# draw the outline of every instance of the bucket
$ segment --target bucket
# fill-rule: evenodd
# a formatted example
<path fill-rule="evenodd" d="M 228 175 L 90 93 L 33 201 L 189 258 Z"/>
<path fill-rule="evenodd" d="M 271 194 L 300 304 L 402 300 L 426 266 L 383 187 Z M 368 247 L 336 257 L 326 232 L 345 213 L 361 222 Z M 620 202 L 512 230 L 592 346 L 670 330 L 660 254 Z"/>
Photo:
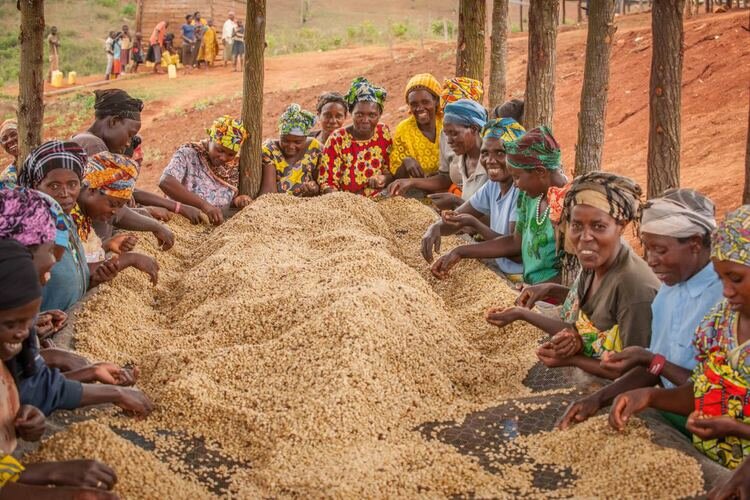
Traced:
<path fill-rule="evenodd" d="M 170 79 L 173 79 L 177 77 L 177 69 L 175 65 L 174 64 L 170 64 L 168 67 L 168 75 Z"/>
<path fill-rule="evenodd" d="M 68 80 L 67 78 L 68 85 L 75 85 L 76 83 L 77 73 L 74 71 L 70 71 L 68 74 Z"/>
<path fill-rule="evenodd" d="M 52 72 L 51 79 L 51 85 L 54 87 L 58 87 L 58 88 L 63 86 L 63 73 L 60 71 L 56 70 Z"/>

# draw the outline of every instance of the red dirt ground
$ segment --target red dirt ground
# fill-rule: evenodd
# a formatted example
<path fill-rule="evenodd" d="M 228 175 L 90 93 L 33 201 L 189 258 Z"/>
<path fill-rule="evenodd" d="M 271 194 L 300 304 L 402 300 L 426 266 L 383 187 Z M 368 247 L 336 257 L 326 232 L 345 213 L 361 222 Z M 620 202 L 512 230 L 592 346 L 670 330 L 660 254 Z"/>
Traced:
<path fill-rule="evenodd" d="M 741 27 L 749 23 L 749 12 L 736 10 L 725 14 L 704 14 L 685 22 L 685 57 L 683 70 L 681 184 L 705 192 L 716 202 L 720 213 L 739 205 L 744 174 L 744 159 L 750 97 L 750 34 Z M 386 87 L 390 94 L 382 121 L 393 127 L 408 114 L 403 99 L 403 89 L 409 77 L 415 73 L 430 72 L 440 79 L 452 76 L 455 59 L 454 45 L 433 42 L 421 47 L 418 42 L 392 48 L 372 47 L 275 57 L 266 60 L 264 136 L 275 134 L 276 119 L 287 104 L 296 102 L 311 110 L 318 95 L 325 90 L 345 91 L 351 78 L 361 74 Z M 164 76 L 127 79 L 110 85 L 130 90 L 147 89 L 157 92 L 169 85 L 173 96 L 147 102 L 141 134 L 149 152 L 139 182 L 140 187 L 155 189 L 161 171 L 176 147 L 189 140 L 199 138 L 212 119 L 223 113 L 240 114 L 241 75 L 222 67 L 207 72 L 199 72 L 170 81 Z M 648 94 L 651 50 L 650 15 L 644 14 L 620 17 L 612 55 L 604 162 L 604 169 L 634 177 L 645 186 L 648 125 Z M 585 50 L 586 30 L 572 29 L 558 34 L 554 131 L 563 148 L 564 163 L 568 171 L 573 164 Z M 522 97 L 525 83 L 526 34 L 515 34 L 509 41 L 508 72 L 508 97 Z M 196 111 L 192 103 L 220 96 L 232 98 Z"/>

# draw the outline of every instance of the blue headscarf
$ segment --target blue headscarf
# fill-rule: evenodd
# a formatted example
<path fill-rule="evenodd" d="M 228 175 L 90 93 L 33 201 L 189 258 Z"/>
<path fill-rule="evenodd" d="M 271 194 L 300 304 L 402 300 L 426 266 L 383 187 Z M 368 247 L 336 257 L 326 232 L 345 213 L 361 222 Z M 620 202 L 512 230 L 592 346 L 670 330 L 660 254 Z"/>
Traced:
<path fill-rule="evenodd" d="M 484 107 L 480 104 L 470 99 L 460 99 L 446 105 L 444 111 L 444 124 L 453 124 L 468 127 L 475 126 L 481 130 L 487 122 L 487 113 Z"/>

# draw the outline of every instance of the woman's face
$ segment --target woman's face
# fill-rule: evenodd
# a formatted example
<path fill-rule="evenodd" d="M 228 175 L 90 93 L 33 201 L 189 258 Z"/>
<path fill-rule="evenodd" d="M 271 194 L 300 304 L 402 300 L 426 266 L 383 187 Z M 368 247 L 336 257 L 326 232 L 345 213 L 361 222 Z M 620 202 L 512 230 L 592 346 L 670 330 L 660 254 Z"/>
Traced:
<path fill-rule="evenodd" d="M 407 97 L 407 102 L 410 109 L 411 113 L 415 118 L 418 124 L 425 125 L 432 123 L 435 119 L 438 103 L 438 99 L 431 93 L 423 88 L 410 91 Z"/>
<path fill-rule="evenodd" d="M 750 267 L 730 261 L 720 261 L 713 259 L 714 268 L 721 280 L 723 285 L 723 295 L 728 301 L 732 309 L 739 312 L 746 317 L 750 315 Z"/>
<path fill-rule="evenodd" d="M 657 278 L 668 286 L 672 286 L 686 281 L 700 270 L 705 264 L 705 260 L 701 261 L 700 257 L 702 244 L 700 236 L 695 236 L 681 243 L 677 238 L 641 232 L 641 239 L 645 252 L 645 259 Z"/>
<path fill-rule="evenodd" d="M 283 135 L 280 137 L 279 144 L 285 158 L 297 158 L 305 148 L 307 141 L 307 137 L 303 136 L 289 135 Z"/>
<path fill-rule="evenodd" d="M 443 129 L 447 137 L 448 144 L 456 155 L 463 155 L 475 147 L 479 137 L 479 131 L 474 127 L 458 125 L 451 123 L 445 123 Z"/>
<path fill-rule="evenodd" d="M 544 179 L 550 174 L 542 167 L 538 167 L 531 169 L 525 169 L 509 166 L 509 170 L 516 186 L 530 197 L 535 198 L 545 193 L 548 187 L 548 181 Z"/>
<path fill-rule="evenodd" d="M 101 221 L 108 221 L 112 219 L 118 210 L 126 204 L 127 200 L 110 196 L 105 194 L 97 189 L 86 188 L 81 191 L 78 200 L 84 213 L 94 220 Z"/>
<path fill-rule="evenodd" d="M 322 107 L 318 117 L 323 131 L 329 134 L 335 130 L 342 127 L 346 118 L 347 112 L 346 108 L 340 102 L 329 102 Z"/>
<path fill-rule="evenodd" d="M 620 248 L 620 238 L 624 226 L 618 224 L 614 218 L 600 209 L 587 205 L 580 204 L 573 207 L 571 211 L 568 233 L 571 242 L 575 250 L 577 257 L 583 268 L 593 270 L 609 266 L 614 261 Z"/>
<path fill-rule="evenodd" d="M 28 337 L 35 318 L 39 311 L 41 303 L 41 297 L 16 308 L 4 310 L 0 310 L 0 360 L 5 361 L 9 361 L 20 353 L 22 349 L 22 343 Z"/>
<path fill-rule="evenodd" d="M 480 162 L 487 171 L 488 176 L 491 181 L 504 183 L 510 181 L 512 177 L 506 164 L 506 157 L 503 139 L 495 138 L 486 138 L 483 142 L 480 152 Z"/>
<path fill-rule="evenodd" d="M 237 155 L 233 150 L 223 146 L 215 141 L 209 141 L 208 156 L 213 165 L 218 166 L 225 165 L 235 159 Z"/>
<path fill-rule="evenodd" d="M 81 190 L 81 184 L 80 179 L 76 173 L 71 170 L 59 168 L 49 171 L 42 180 L 36 187 L 36 189 L 54 198 L 60 205 L 65 213 L 69 214 L 75 206 Z"/>
<path fill-rule="evenodd" d="M 109 151 L 116 154 L 123 154 L 125 150 L 130 144 L 133 138 L 139 131 L 141 127 L 141 121 L 117 117 L 109 117 L 107 120 L 107 126 L 104 131 L 102 139 L 105 143 Z"/>
<path fill-rule="evenodd" d="M 34 265 L 37 271 L 41 285 L 43 286 L 49 281 L 51 270 L 57 262 L 62 256 L 64 249 L 55 245 L 54 240 L 43 244 L 29 247 L 31 251 Z"/>
<path fill-rule="evenodd" d="M 15 158 L 19 157 L 18 156 L 18 133 L 17 129 L 8 129 L 0 138 L 0 144 L 6 152 L 8 154 Z"/>
<path fill-rule="evenodd" d="M 382 113 L 380 107 L 377 103 L 368 101 L 361 101 L 356 103 L 353 109 L 353 129 L 356 135 L 363 138 L 369 138 L 373 135 Z"/>

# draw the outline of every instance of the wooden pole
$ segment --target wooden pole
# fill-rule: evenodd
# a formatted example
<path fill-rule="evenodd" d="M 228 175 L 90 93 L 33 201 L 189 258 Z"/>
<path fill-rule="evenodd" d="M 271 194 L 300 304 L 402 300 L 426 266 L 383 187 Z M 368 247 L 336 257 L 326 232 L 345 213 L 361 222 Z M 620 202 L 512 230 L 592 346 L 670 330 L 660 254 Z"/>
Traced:
<path fill-rule="evenodd" d="M 519 18 L 520 28 L 520 32 L 522 32 L 524 31 L 523 24 L 523 4 L 520 4 L 519 7 Z"/>
<path fill-rule="evenodd" d="M 582 23 L 582 0 L 578 0 L 577 7 L 577 23 L 580 24 Z"/>
<path fill-rule="evenodd" d="M 543 125 L 551 126 L 554 112 L 556 49 L 557 19 L 559 12 L 559 5 L 558 0 L 530 0 L 529 19 L 528 55 L 523 124 L 527 130 Z"/>
<path fill-rule="evenodd" d="M 246 15 L 245 54 L 243 84 L 242 119 L 249 135 L 248 140 L 243 144 L 240 154 L 240 194 L 249 195 L 254 198 L 260 189 L 262 177 L 262 146 L 264 62 L 266 13 L 266 0 L 248 0 Z"/>
<path fill-rule="evenodd" d="M 42 142 L 42 131 L 44 111 L 43 94 L 44 87 L 43 80 L 43 41 L 45 24 L 43 0 L 19 0 L 18 4 L 20 11 L 21 22 L 19 38 L 20 50 L 19 89 L 17 116 L 19 144 L 19 152 L 17 166 L 22 166 L 24 160 L 29 153 Z"/>
<path fill-rule="evenodd" d="M 566 5 L 567 1 L 565 0 L 563 0 L 562 3 L 562 23 L 560 24 L 565 25 L 566 23 Z"/>
<path fill-rule="evenodd" d="M 743 196 L 742 201 L 743 204 L 750 204 L 750 111 L 748 114 L 748 133 L 746 143 L 745 175 L 745 180 Z"/>
<path fill-rule="evenodd" d="M 490 109 L 500 104 L 504 101 L 506 93 L 506 67 L 508 30 L 509 0 L 493 0 L 491 39 L 490 70 L 489 99 L 489 105 Z"/>
<path fill-rule="evenodd" d="M 483 82 L 484 78 L 484 62 L 486 18 L 486 4 L 484 0 L 477 2 L 473 0 L 461 0 L 459 10 L 459 21 L 456 60 L 456 76 L 468 77 Z"/>

